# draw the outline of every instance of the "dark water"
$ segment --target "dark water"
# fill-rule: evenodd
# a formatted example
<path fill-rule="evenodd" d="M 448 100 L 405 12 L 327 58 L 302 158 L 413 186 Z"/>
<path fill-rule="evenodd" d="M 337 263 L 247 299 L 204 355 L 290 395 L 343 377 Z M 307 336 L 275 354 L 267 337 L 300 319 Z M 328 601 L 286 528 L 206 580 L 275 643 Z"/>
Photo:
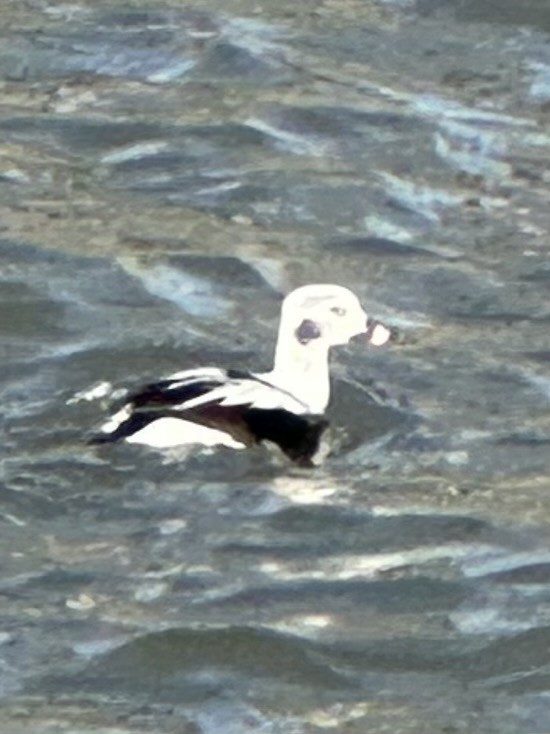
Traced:
<path fill-rule="evenodd" d="M 219 7 L 146 4 L 4 2 L 0 48 L 0 287 L 2 454 L 0 494 L 0 727 L 3 732 L 150 732 L 187 734 L 415 732 L 538 733 L 550 731 L 550 449 L 549 73 L 547 3 L 358 2 L 339 0 L 262 7 L 244 0 Z M 358 344 L 334 355 L 334 455 L 316 471 L 297 470 L 263 449 L 196 455 L 184 461 L 127 446 L 92 451 L 83 443 L 109 402 L 74 398 L 107 379 L 119 388 L 196 364 L 269 367 L 281 296 L 299 284 L 332 280 L 354 289 L 370 312 L 399 330 L 395 345 L 366 353 Z"/>

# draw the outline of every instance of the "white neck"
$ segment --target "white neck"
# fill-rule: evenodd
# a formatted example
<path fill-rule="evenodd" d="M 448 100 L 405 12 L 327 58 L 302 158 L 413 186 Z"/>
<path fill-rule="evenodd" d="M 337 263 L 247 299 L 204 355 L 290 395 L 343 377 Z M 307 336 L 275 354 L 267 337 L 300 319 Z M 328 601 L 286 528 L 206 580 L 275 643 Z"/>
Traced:
<path fill-rule="evenodd" d="M 294 333 L 287 333 L 287 329 L 281 324 L 275 355 L 273 370 L 265 376 L 268 381 L 293 395 L 307 406 L 308 412 L 315 414 L 322 414 L 328 405 L 330 394 L 330 386 L 328 356 L 328 345 L 320 340 L 313 340 L 308 344 L 302 345 L 296 339 Z"/>

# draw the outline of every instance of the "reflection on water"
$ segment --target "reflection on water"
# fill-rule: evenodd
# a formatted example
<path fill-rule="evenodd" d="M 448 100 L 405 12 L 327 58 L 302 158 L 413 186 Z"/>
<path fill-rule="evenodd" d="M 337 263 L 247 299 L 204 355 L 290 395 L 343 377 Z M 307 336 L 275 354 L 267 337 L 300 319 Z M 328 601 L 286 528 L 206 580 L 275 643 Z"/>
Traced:
<path fill-rule="evenodd" d="M 260 8 L 243 0 L 218 9 L 139 2 L 121 8 L 83 1 L 68 6 L 5 4 L 0 59 L 0 292 L 2 448 L 0 622 L 0 721 L 6 731 L 142 731 L 241 734 L 245 732 L 541 732 L 549 729 L 547 653 L 550 621 L 548 538 L 549 355 L 548 320 L 548 79 L 547 8 L 541 4 L 404 2 L 333 2 Z M 334 354 L 333 453 L 320 470 L 296 469 L 267 449 L 164 456 L 126 445 L 92 450 L 83 441 L 106 410 L 109 392 L 200 363 L 267 369 L 271 362 L 281 296 L 299 284 L 334 280 L 355 290 L 370 312 L 398 329 L 398 340 L 386 350 L 343 349 Z"/>

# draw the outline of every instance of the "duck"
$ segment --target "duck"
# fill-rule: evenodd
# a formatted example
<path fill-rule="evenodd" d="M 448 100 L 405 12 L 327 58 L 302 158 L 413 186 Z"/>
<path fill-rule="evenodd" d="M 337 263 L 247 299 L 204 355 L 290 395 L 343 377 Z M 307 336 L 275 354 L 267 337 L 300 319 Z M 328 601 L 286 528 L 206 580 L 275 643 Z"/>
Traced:
<path fill-rule="evenodd" d="M 240 450 L 266 441 L 276 445 L 288 459 L 298 464 L 311 465 L 321 446 L 321 439 L 329 424 L 325 414 L 330 398 L 329 353 L 331 349 L 359 338 L 366 344 L 381 346 L 390 340 L 391 330 L 366 314 L 357 296 L 348 288 L 333 284 L 309 284 L 297 288 L 285 297 L 282 304 L 273 368 L 265 373 L 215 367 L 188 369 L 144 385 L 126 397 L 122 406 L 102 424 L 90 440 L 93 445 L 120 441 L 148 446 L 159 450 L 188 445 L 207 447 L 224 446 Z"/>

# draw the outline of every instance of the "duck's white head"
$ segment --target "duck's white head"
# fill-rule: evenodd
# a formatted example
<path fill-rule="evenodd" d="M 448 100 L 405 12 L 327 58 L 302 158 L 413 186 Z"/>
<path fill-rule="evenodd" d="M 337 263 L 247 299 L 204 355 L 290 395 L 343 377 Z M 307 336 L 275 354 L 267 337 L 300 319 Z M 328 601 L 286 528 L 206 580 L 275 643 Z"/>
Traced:
<path fill-rule="evenodd" d="M 273 383 L 298 397 L 311 413 L 322 413 L 328 404 L 330 392 L 328 354 L 330 347 L 349 343 L 352 338 L 363 336 L 365 341 L 377 346 L 385 343 L 390 337 L 389 329 L 367 316 L 356 296 L 347 288 L 330 284 L 313 284 L 298 288 L 289 294 L 283 301 L 274 368 L 266 377 Z"/>
<path fill-rule="evenodd" d="M 368 317 L 355 294 L 345 287 L 331 284 L 311 284 L 299 288 L 291 292 L 283 302 L 281 316 L 281 325 L 287 339 L 292 338 L 302 347 L 317 347 L 326 350 L 332 346 L 347 344 L 352 338 L 363 335 L 367 341 L 376 346 L 384 344 L 389 338 L 390 334 L 389 330 L 381 324 Z"/>

